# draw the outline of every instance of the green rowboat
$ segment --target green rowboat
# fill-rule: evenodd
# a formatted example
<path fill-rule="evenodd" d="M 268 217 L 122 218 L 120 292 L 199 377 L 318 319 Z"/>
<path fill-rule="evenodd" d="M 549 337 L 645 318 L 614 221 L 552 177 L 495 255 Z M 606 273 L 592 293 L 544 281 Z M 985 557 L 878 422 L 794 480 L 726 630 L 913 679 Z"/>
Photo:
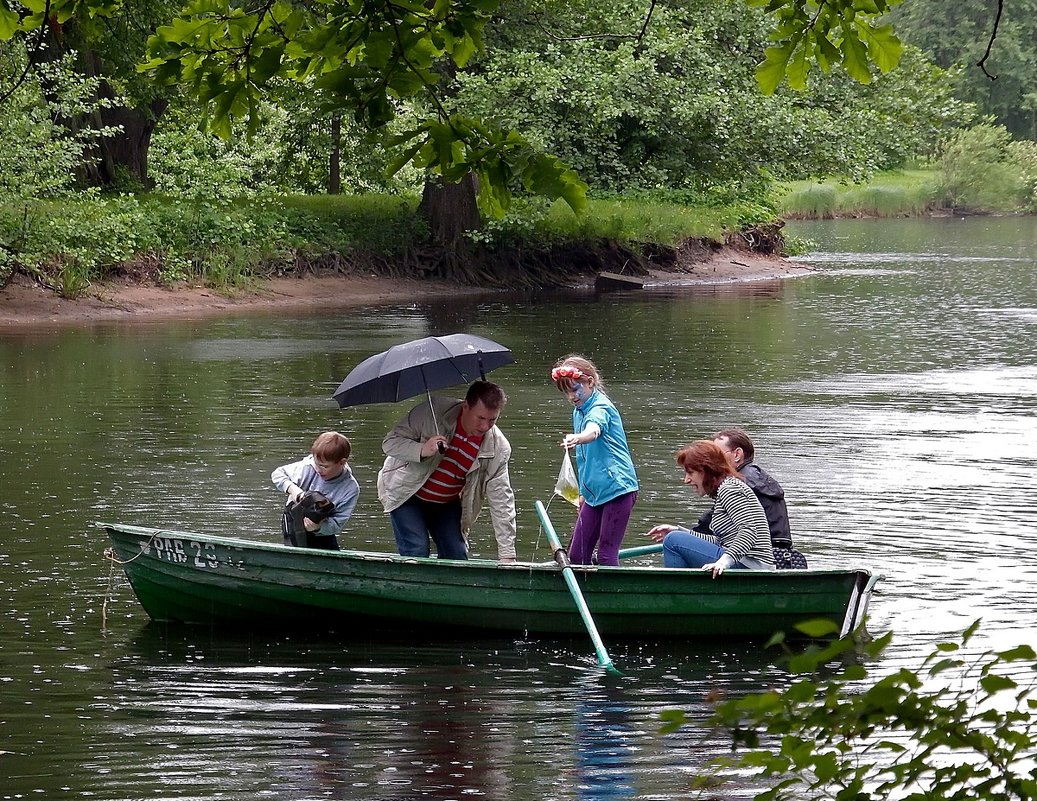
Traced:
<path fill-rule="evenodd" d="M 152 620 L 175 623 L 344 627 L 357 634 L 380 635 L 406 631 L 505 632 L 518 634 L 581 635 L 587 633 L 556 563 L 502 563 L 486 560 L 454 561 L 357 551 L 321 551 L 178 531 L 102 523 L 112 542 L 108 555 L 122 565 L 139 601 Z M 779 630 L 791 635 L 795 624 L 820 617 L 836 621 L 842 637 L 862 624 L 877 577 L 866 570 L 728 571 L 716 581 L 703 571 L 624 565 L 617 567 L 573 566 L 573 572 L 603 637 L 672 638 L 765 638 Z"/>

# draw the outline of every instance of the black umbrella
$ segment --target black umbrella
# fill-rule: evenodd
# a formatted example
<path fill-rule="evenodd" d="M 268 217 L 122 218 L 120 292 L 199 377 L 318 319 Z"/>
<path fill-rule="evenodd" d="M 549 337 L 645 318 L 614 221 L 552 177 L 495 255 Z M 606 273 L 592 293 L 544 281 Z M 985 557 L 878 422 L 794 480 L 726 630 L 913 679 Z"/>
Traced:
<path fill-rule="evenodd" d="M 366 359 L 355 367 L 340 384 L 333 396 L 341 408 L 370 403 L 395 402 L 423 394 L 430 395 L 432 390 L 468 383 L 477 378 L 484 378 L 487 372 L 515 361 L 510 350 L 492 340 L 469 334 L 452 334 L 438 337 L 428 337 L 400 344 Z"/>

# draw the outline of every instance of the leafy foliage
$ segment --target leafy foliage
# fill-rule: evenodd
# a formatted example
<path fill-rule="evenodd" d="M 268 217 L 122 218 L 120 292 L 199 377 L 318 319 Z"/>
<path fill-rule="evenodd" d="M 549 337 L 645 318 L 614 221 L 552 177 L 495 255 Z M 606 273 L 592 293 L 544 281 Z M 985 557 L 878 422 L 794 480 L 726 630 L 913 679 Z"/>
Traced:
<path fill-rule="evenodd" d="M 98 81 L 77 73 L 70 55 L 41 63 L 28 81 L 24 81 L 13 90 L 0 115 L 0 140 L 5 144 L 0 150 L 0 202 L 21 198 L 53 196 L 74 186 L 76 171 L 98 139 L 112 133 L 112 129 L 87 125 L 73 129 L 61 124 L 60 120 L 90 113 L 109 102 L 96 98 Z M 11 85 L 25 69 L 28 56 L 21 41 L 0 50 L 0 85 Z"/>
<path fill-rule="evenodd" d="M 152 137 L 149 153 L 149 162 L 156 192 L 173 197 L 225 200 L 281 191 L 285 187 L 276 167 L 282 152 L 275 124 L 264 124 L 264 135 L 251 142 L 240 140 L 225 142 L 199 129 L 188 108 L 179 103 L 164 114 Z M 284 115 L 274 110 L 270 113 L 282 120 Z"/>
<path fill-rule="evenodd" d="M 185 84 L 205 105 L 209 128 L 229 139 L 235 121 L 246 120 L 252 133 L 258 124 L 261 99 L 276 80 L 290 80 L 309 87 L 320 95 L 326 107 L 351 110 L 357 120 L 374 129 L 397 118 L 401 100 L 422 94 L 436 103 L 443 60 L 462 67 L 482 44 L 482 30 L 499 0 L 440 0 L 428 5 L 400 0 L 359 4 L 337 0 L 320 4 L 281 0 L 259 3 L 252 11 L 223 0 L 194 0 L 170 24 L 159 28 L 149 42 L 150 60 L 146 66 L 161 81 Z M 392 145 L 402 151 L 391 170 L 410 162 L 453 183 L 472 171 L 480 177 L 480 200 L 484 209 L 499 216 L 509 204 L 514 181 L 521 182 L 528 190 L 565 200 L 579 210 L 585 189 L 577 174 L 555 157 L 536 151 L 522 135 L 481 120 L 446 114 L 440 106 L 439 113 L 393 138 Z"/>
<path fill-rule="evenodd" d="M 1008 211 L 1031 207 L 1035 191 L 1033 142 L 1026 144 L 1013 142 L 1011 135 L 1003 126 L 980 125 L 972 128 L 956 132 L 948 141 L 939 158 L 940 180 L 938 200 L 945 206 L 956 209 L 995 211 Z"/>
<path fill-rule="evenodd" d="M 150 42 L 148 67 L 161 80 L 183 84 L 206 105 L 210 127 L 228 137 L 236 120 L 247 120 L 254 131 L 261 98 L 279 78 L 297 82 L 319 93 L 326 107 L 352 111 L 367 127 L 376 128 L 396 119 L 403 107 L 400 101 L 422 98 L 427 105 L 417 123 L 390 140 L 400 153 L 391 170 L 409 163 L 454 183 L 472 171 L 479 177 L 481 207 L 497 217 L 505 212 L 516 187 L 566 202 L 577 212 L 583 206 L 585 185 L 567 163 L 543 151 L 537 138 L 517 133 L 524 128 L 501 126 L 492 121 L 498 114 L 469 115 L 440 88 L 458 68 L 463 70 L 481 49 L 486 25 L 500 0 L 441 0 L 428 4 L 378 0 L 363 5 L 336 0 L 315 4 L 274 0 L 235 7 L 226 0 L 193 0 L 171 24 L 160 28 Z M 772 92 L 787 74 L 793 86 L 804 86 L 808 62 L 815 60 L 825 71 L 840 62 L 857 81 L 871 81 L 870 64 L 887 73 L 899 60 L 902 49 L 889 27 L 875 21 L 889 9 L 888 0 L 830 0 L 817 6 L 810 0 L 772 0 L 756 3 L 780 21 L 762 73 L 765 88 Z M 643 54 L 639 37 L 630 37 L 619 46 L 581 54 L 606 58 L 600 66 L 591 59 L 572 62 L 582 76 L 597 75 L 627 83 L 631 109 L 661 107 L 651 94 L 660 82 L 639 80 L 646 73 L 672 83 L 671 96 L 691 79 L 721 75 L 716 54 L 706 48 L 691 49 L 699 63 L 685 65 L 675 37 L 670 37 L 671 51 Z M 624 162 L 635 162 L 638 150 L 668 151 L 650 129 L 640 132 L 632 125 L 640 115 L 614 110 L 613 130 L 629 125 Z M 583 39 L 594 38 L 595 17 L 612 15 L 599 4 L 579 17 Z M 693 122 L 710 121 L 717 105 L 694 107 Z M 626 4 L 627 18 L 646 18 L 643 4 Z M 715 126 L 685 126 L 704 141 Z M 736 42 L 736 52 L 745 54 L 745 40 L 728 40 L 713 47 Z M 761 181 L 759 170 L 749 170 L 747 181 Z M 709 35 L 685 28 L 703 44 Z M 680 31 L 681 21 L 673 18 L 663 24 Z M 593 143 L 593 136 L 581 136 L 579 142 Z M 619 59 L 606 60 L 611 49 Z M 688 154 L 680 151 L 670 161 Z"/>
<path fill-rule="evenodd" d="M 778 23 L 770 38 L 776 43 L 766 49 L 765 58 L 757 73 L 761 89 L 769 95 L 786 79 L 793 89 L 804 90 L 809 69 L 814 63 L 826 74 L 833 65 L 840 64 L 854 80 L 866 84 L 872 80 L 871 65 L 877 67 L 881 73 L 887 73 L 898 64 L 903 49 L 890 24 L 879 24 L 883 16 L 902 0 L 746 0 L 750 5 L 763 8 L 777 18 Z"/>
<path fill-rule="evenodd" d="M 783 691 L 769 691 L 717 704 L 713 723 L 730 733 L 733 744 L 742 754 L 717 760 L 717 768 L 745 768 L 769 780 L 770 788 L 756 795 L 757 801 L 851 799 L 858 801 L 884 801 L 889 798 L 962 800 L 979 798 L 1028 800 L 1037 798 L 1037 771 L 1032 760 L 1037 742 L 1037 698 L 1034 693 L 1037 676 L 1037 655 L 1029 645 L 966 656 L 966 649 L 978 627 L 978 620 L 955 642 L 938 643 L 917 671 L 904 667 L 872 681 L 864 664 L 851 661 L 832 674 L 830 666 L 848 654 L 854 643 L 843 640 L 789 657 L 788 667 L 798 678 Z M 890 633 L 864 646 L 865 657 L 874 659 L 891 643 Z M 681 721 L 667 720 L 665 726 L 680 725 Z"/>
<path fill-rule="evenodd" d="M 1020 201 L 1023 209 L 1031 213 L 1037 213 L 1037 142 L 1026 140 L 1009 143 L 1009 158 L 1018 170 L 1018 182 Z"/>
<path fill-rule="evenodd" d="M 812 75 L 802 93 L 782 88 L 766 98 L 759 93 L 754 76 L 754 66 L 766 40 L 768 20 L 763 13 L 746 9 L 740 0 L 681 0 L 658 7 L 642 32 L 639 0 L 621 0 L 605 8 L 596 0 L 575 0 L 564 5 L 542 0 L 512 0 L 486 32 L 488 49 L 457 75 L 450 107 L 475 116 L 497 115 L 504 124 L 526 132 L 531 140 L 575 167 L 595 195 L 682 191 L 700 202 L 717 193 L 756 201 L 772 180 L 833 174 L 863 179 L 876 170 L 901 166 L 910 155 L 934 152 L 947 126 L 967 123 L 972 110 L 953 98 L 952 78 L 923 59 L 915 48 L 905 53 L 900 69 L 863 86 L 840 74 Z"/>

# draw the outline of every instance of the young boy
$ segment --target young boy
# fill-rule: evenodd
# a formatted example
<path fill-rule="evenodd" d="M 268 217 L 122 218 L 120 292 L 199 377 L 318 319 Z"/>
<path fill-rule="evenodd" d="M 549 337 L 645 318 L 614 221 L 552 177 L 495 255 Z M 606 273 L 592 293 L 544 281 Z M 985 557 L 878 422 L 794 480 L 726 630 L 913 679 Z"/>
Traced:
<path fill-rule="evenodd" d="M 315 539 L 314 547 L 336 550 L 340 549 L 336 535 L 341 532 L 355 508 L 359 496 L 360 488 L 347 463 L 351 450 L 350 442 L 346 437 L 335 431 L 321 433 L 314 441 L 310 450 L 310 455 L 299 461 L 276 468 L 270 476 L 276 488 L 287 494 L 286 512 L 308 492 L 319 492 L 334 504 L 334 510 L 331 515 L 320 521 L 315 521 L 308 517 L 303 518 L 302 523 L 307 533 Z"/>

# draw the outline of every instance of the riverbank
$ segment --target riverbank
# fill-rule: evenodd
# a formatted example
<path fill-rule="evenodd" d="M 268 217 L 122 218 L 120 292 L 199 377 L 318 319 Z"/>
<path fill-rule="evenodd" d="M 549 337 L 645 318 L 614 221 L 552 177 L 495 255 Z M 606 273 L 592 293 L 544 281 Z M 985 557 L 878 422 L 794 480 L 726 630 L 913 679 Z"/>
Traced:
<path fill-rule="evenodd" d="M 498 290 L 457 285 L 441 281 L 424 281 L 357 274 L 267 279 L 250 288 L 227 294 L 210 288 L 186 286 L 170 288 L 124 281 L 113 281 L 93 285 L 81 296 L 73 301 L 18 274 L 0 293 L 0 327 L 73 325 L 120 320 L 186 319 L 255 312 L 296 312 L 308 309 L 327 309 L 377 305 L 468 295 L 493 294 Z M 654 270 L 645 279 L 646 287 L 735 283 L 795 277 L 814 272 L 812 267 L 772 256 L 759 255 L 728 247 L 705 256 L 702 260 L 681 264 L 674 270 Z"/>

